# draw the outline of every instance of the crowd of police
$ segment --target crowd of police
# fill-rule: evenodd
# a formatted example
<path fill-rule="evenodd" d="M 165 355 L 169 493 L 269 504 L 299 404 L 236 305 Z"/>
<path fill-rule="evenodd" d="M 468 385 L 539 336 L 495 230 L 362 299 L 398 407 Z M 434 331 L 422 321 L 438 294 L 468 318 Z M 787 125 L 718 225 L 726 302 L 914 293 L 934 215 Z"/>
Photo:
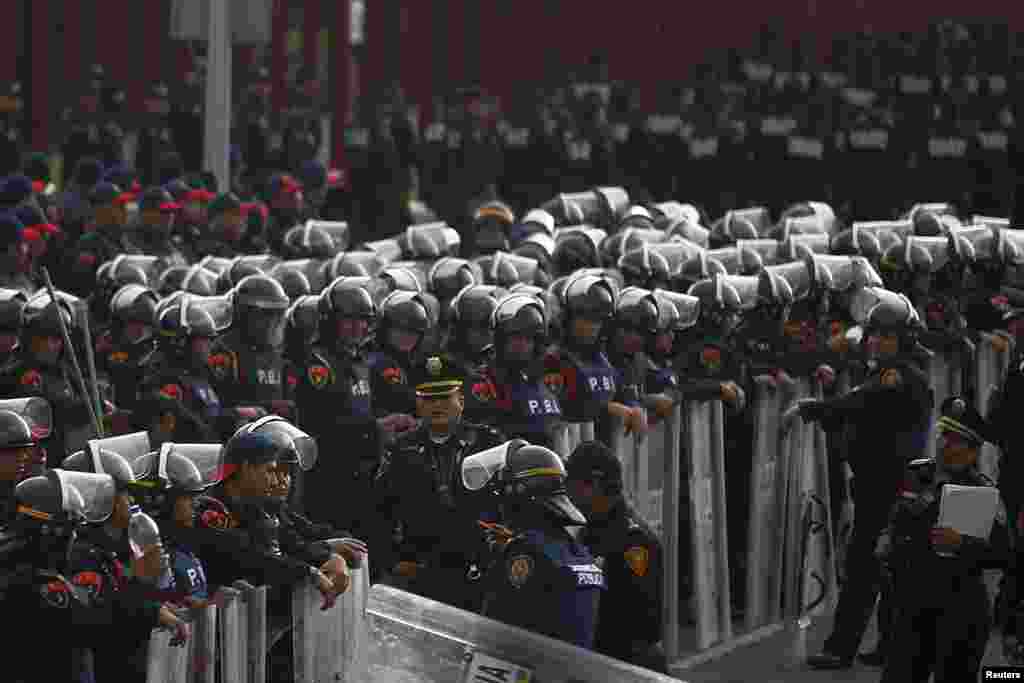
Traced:
<path fill-rule="evenodd" d="M 922 79 L 912 70 L 887 93 L 822 72 L 809 79 L 750 61 L 738 66 L 744 80 L 705 82 L 699 98 L 718 103 L 642 121 L 612 122 L 612 99 L 600 86 L 584 88 L 578 118 L 560 122 L 542 105 L 538 127 L 489 130 L 480 117 L 437 122 L 421 135 L 392 118 L 370 136 L 351 136 L 352 170 L 346 178 L 305 156 L 288 172 L 237 174 L 232 192 L 216 193 L 208 177 L 187 175 L 180 157 L 166 153 L 137 174 L 117 153 L 80 155 L 60 192 L 42 160 L 30 157 L 0 184 L 0 505 L 0 604 L 45 629 L 14 628 L 9 675 L 13 681 L 144 679 L 146 642 L 153 627 L 173 629 L 178 642 L 190 634 L 173 607 L 200 605 L 238 578 L 273 587 L 272 619 L 287 618 L 289 586 L 313 580 L 330 608 L 369 548 L 373 579 L 651 668 L 668 669 L 659 647 L 663 558 L 657 536 L 624 498 L 621 464 L 606 446 L 614 428 L 642 434 L 683 401 L 721 400 L 728 406 L 726 458 L 730 551 L 739 577 L 746 545 L 753 422 L 746 398 L 760 376 L 782 387 L 810 378 L 825 386 L 825 398 L 795 405 L 802 419 L 820 422 L 829 435 L 836 502 L 845 490 L 840 463 L 852 469 L 855 518 L 834 632 L 813 667 L 849 667 L 879 595 L 883 680 L 965 680 L 977 670 L 992 623 L 981 571 L 1007 570 L 998 613 L 1011 655 L 1015 653 L 1020 591 L 1013 552 L 1022 504 L 1016 486 L 1014 415 L 1024 371 L 1015 343 L 1024 330 L 1024 236 L 1003 219 L 972 216 L 972 211 L 1010 212 L 993 182 L 971 180 L 971 168 L 1009 163 L 986 126 L 1012 126 L 1007 92 L 968 58 L 955 77 Z M 937 459 L 923 461 L 933 406 L 925 368 L 933 354 L 966 360 L 986 331 L 1014 358 L 988 417 L 972 408 L 980 388 L 965 370 L 962 394 L 942 403 Z M 934 528 L 945 483 L 998 485 L 1006 510 L 989 539 Z M 594 422 L 597 436 L 564 459 L 554 451 L 562 423 Z M 986 440 L 1003 448 L 999 483 L 977 471 L 978 450 Z M 290 638 L 272 646 L 272 676 L 289 679 Z M 887 143 L 895 111 L 915 130 L 899 145 Z M 838 213 L 826 202 L 790 202 L 792 192 L 855 202 Z M 787 94 L 846 112 L 834 120 L 812 106 L 789 109 Z M 955 203 L 913 205 L 895 221 L 903 199 L 927 193 Z M 705 207 L 649 198 L 688 195 L 691 186 Z M 758 182 L 729 182 L 755 161 Z M 919 104 L 935 114 L 931 127 L 914 124 Z M 945 50 L 971 55 L 955 31 Z M 853 377 L 854 391 L 842 391 L 836 377 Z M 408 199 L 417 182 L 423 202 Z"/>

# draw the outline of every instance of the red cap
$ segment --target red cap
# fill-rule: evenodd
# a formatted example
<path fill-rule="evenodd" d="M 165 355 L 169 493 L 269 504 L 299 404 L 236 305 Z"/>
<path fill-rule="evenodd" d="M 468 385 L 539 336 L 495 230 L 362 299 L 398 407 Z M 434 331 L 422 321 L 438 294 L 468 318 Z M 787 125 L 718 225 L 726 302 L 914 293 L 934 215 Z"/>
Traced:
<path fill-rule="evenodd" d="M 184 197 L 185 201 L 196 202 L 202 202 L 206 203 L 212 201 L 216 195 L 205 189 L 200 188 L 191 190 Z"/>
<path fill-rule="evenodd" d="M 178 203 L 170 202 L 165 202 L 160 204 L 159 209 L 162 212 L 175 212 L 180 211 L 181 207 Z"/>
<path fill-rule="evenodd" d="M 42 240 L 42 236 L 39 231 L 35 227 L 24 228 L 22 235 L 24 241 L 29 242 L 40 241 Z"/>
<path fill-rule="evenodd" d="M 254 210 L 261 214 L 262 218 L 266 220 L 269 214 L 268 208 L 264 204 L 256 202 L 241 203 L 241 209 L 244 215 L 248 216 L 249 213 Z"/>
<path fill-rule="evenodd" d="M 46 183 L 42 181 L 36 180 L 32 182 L 32 189 L 33 193 L 37 194 L 41 194 L 45 191 L 46 187 Z"/>

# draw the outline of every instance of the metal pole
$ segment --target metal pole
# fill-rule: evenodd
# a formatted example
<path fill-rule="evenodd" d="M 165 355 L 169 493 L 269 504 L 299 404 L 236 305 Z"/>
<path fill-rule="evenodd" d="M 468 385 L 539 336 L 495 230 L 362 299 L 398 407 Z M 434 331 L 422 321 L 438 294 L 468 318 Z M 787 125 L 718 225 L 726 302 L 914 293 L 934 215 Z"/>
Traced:
<path fill-rule="evenodd" d="M 231 179 L 229 155 L 231 124 L 231 49 L 230 0 L 210 0 L 205 101 L 205 144 L 204 167 L 216 176 L 220 192 L 230 191 Z"/>

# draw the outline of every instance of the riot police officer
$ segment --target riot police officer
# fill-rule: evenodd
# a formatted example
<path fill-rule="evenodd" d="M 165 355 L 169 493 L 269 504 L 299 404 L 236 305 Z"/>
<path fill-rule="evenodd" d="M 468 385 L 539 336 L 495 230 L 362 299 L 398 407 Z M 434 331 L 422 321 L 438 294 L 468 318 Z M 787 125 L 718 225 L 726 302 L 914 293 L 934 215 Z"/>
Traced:
<path fill-rule="evenodd" d="M 13 517 L 14 489 L 17 483 L 31 476 L 39 474 L 45 467 L 45 452 L 38 444 L 39 439 L 48 432 L 52 418 L 49 405 L 42 399 L 37 399 L 5 401 L 0 402 L 0 528 Z M 35 414 L 37 419 L 32 419 L 31 414 Z"/>
<path fill-rule="evenodd" d="M 201 548 L 195 529 L 195 500 L 215 482 L 221 444 L 175 444 L 145 455 L 134 462 L 133 468 L 138 476 L 134 493 L 143 511 L 152 516 L 159 522 L 161 534 L 168 552 L 173 581 L 171 588 L 177 603 L 191 607 L 205 606 L 210 597 L 205 570 L 198 554 Z"/>
<path fill-rule="evenodd" d="M 214 387 L 224 406 L 222 432 L 230 436 L 235 421 L 249 419 L 244 415 L 256 408 L 288 416 L 294 411 L 294 405 L 291 396 L 294 377 L 283 359 L 284 316 L 290 301 L 280 284 L 272 278 L 262 275 L 253 275 L 245 278 L 235 287 L 231 298 L 233 313 L 231 329 L 211 346 L 209 362 Z"/>
<path fill-rule="evenodd" d="M 248 425 L 242 427 L 223 448 L 219 465 L 220 481 L 197 502 L 197 527 L 206 531 L 202 554 L 210 586 L 230 585 L 235 579 L 244 578 L 255 585 L 288 586 L 304 580 L 313 580 L 325 599 L 325 606 L 333 605 L 336 597 L 348 587 L 347 567 L 339 556 L 331 555 L 324 560 L 321 548 L 304 548 L 299 556 L 284 554 L 279 533 L 280 521 L 264 509 L 264 502 L 274 483 L 273 477 L 280 461 L 291 461 L 297 458 L 294 441 L 278 432 L 249 431 Z"/>
<path fill-rule="evenodd" d="M 0 533 L 4 541 L 0 573 L 3 577 L 0 601 L 6 613 L 44 623 L 48 637 L 41 639 L 37 630 L 15 628 L 7 635 L 9 651 L 19 653 L 5 664 L 5 678 L 20 683 L 30 683 L 67 680 L 79 663 L 71 658 L 79 655 L 80 649 L 111 642 L 115 634 L 111 626 L 116 602 L 100 603 L 87 587 L 95 583 L 93 572 L 76 568 L 70 552 L 78 533 L 85 523 L 100 523 L 112 513 L 114 484 L 110 476 L 53 470 L 24 480 L 15 489 L 16 514 Z M 145 599 L 145 588 L 134 582 L 116 595 L 118 604 L 138 604 Z"/>
<path fill-rule="evenodd" d="M 261 253 L 265 247 L 261 236 L 250 231 L 241 201 L 234 193 L 228 193 L 216 196 L 207 209 L 208 221 L 205 232 L 194 246 L 194 257 L 198 259 L 207 256 L 230 258 L 242 254 Z"/>
<path fill-rule="evenodd" d="M 562 411 L 558 399 L 544 383 L 541 364 L 547 336 L 547 323 L 543 302 L 529 294 L 511 294 L 500 300 L 491 318 L 495 350 L 494 362 L 488 366 L 473 380 L 467 405 L 467 413 L 471 420 L 495 426 L 505 435 L 514 438 L 529 438 L 531 442 L 548 446 L 554 445 L 555 429 L 562 421 Z"/>
<path fill-rule="evenodd" d="M 628 504 L 622 494 L 622 469 L 618 459 L 600 442 L 581 442 L 567 461 L 567 487 L 571 501 L 586 515 L 587 524 L 580 539 L 593 554 L 606 576 L 608 588 L 601 601 L 595 645 L 595 650 L 603 654 L 668 674 L 666 656 L 659 646 L 662 602 L 662 547 L 656 536 L 646 523 Z"/>
<path fill-rule="evenodd" d="M 140 285 L 126 285 L 115 294 L 110 303 L 111 313 L 113 349 L 99 363 L 100 369 L 108 373 L 114 392 L 114 399 L 119 408 L 130 411 L 134 409 L 138 400 L 140 384 L 155 352 L 153 333 L 154 315 L 157 303 L 157 296 L 153 291 Z"/>
<path fill-rule="evenodd" d="M 302 427 L 322 443 L 342 443 L 351 445 L 344 452 L 335 451 L 318 461 L 314 474 L 305 482 L 305 510 L 312 518 L 339 528 L 353 529 L 359 534 L 370 510 L 371 485 L 374 472 L 379 463 L 381 441 L 375 414 L 376 403 L 366 349 L 378 313 L 370 292 L 359 282 L 339 277 L 321 294 L 319 301 L 319 344 L 311 350 L 299 379 L 296 393 Z"/>
<path fill-rule="evenodd" d="M 499 302 L 507 293 L 503 288 L 486 285 L 472 285 L 461 290 L 451 303 L 449 315 L 450 321 L 450 335 L 447 341 L 446 348 L 452 361 L 461 365 L 464 373 L 479 373 L 486 364 L 491 361 L 493 353 L 493 332 L 491 328 L 491 317 Z"/>
<path fill-rule="evenodd" d="M 139 391 L 143 399 L 136 421 L 139 428 L 148 429 L 155 444 L 170 441 L 189 443 L 217 441 L 217 426 L 222 417 L 222 405 L 220 397 L 213 387 L 209 359 L 214 340 L 229 321 L 228 312 L 224 307 L 206 306 L 185 295 L 176 304 L 166 307 L 156 320 L 157 348 L 150 361 Z"/>
<path fill-rule="evenodd" d="M 448 357 L 430 356 L 417 370 L 417 415 L 421 421 L 419 428 L 401 435 L 385 454 L 375 479 L 375 487 L 380 498 L 380 544 L 374 544 L 382 564 L 397 584 L 426 597 L 473 611 L 479 610 L 483 536 L 477 523 L 486 512 L 486 500 L 467 491 L 461 482 L 460 467 L 467 455 L 499 445 L 503 440 L 494 429 L 463 422 L 463 377 L 459 368 Z"/>
<path fill-rule="evenodd" d="M 625 387 L 621 376 L 604 353 L 602 332 L 614 313 L 616 292 L 608 281 L 598 276 L 583 274 L 570 278 L 561 292 L 563 347 L 545 357 L 545 382 L 559 398 L 564 418 L 575 423 L 600 419 L 606 414 L 624 419 L 628 431 L 643 431 L 645 427 L 642 412 L 637 408 L 638 400 L 636 385 Z"/>
<path fill-rule="evenodd" d="M 101 524 L 92 524 L 86 528 L 73 548 L 73 560 L 82 571 L 81 587 L 92 592 L 95 599 L 109 601 L 129 583 L 136 582 L 148 584 L 149 594 L 135 604 L 120 603 L 115 607 L 113 627 L 119 629 L 118 638 L 93 647 L 93 659 L 97 680 L 128 676 L 129 680 L 145 680 L 145 658 L 138 655 L 144 651 L 150 630 L 165 620 L 169 625 L 177 625 L 177 620 L 169 610 L 163 610 L 156 590 L 161 570 L 141 576 L 126 573 L 124 564 L 138 558 L 131 546 L 129 531 L 135 510 L 132 489 L 135 479 L 131 464 L 120 454 L 104 447 L 110 440 L 102 439 L 89 444 L 89 449 L 68 456 L 61 465 L 68 472 L 102 474 L 110 476 L 114 484 L 112 514 Z"/>
<path fill-rule="evenodd" d="M 11 364 L 0 380 L 1 390 L 5 398 L 36 396 L 45 398 L 53 408 L 57 427 L 47 447 L 58 462 L 70 450 L 79 448 L 92 433 L 90 414 L 86 400 L 79 396 L 72 382 L 66 354 L 74 352 L 65 347 L 58 315 L 62 316 L 69 333 L 74 329 L 73 317 L 65 303 L 55 304 L 47 298 L 38 301 L 27 311 L 24 333 L 25 343 L 18 355 L 18 361 Z"/>
<path fill-rule="evenodd" d="M 606 588 L 605 575 L 588 549 L 571 535 L 567 527 L 583 526 L 587 521 L 566 495 L 566 471 L 559 456 L 549 449 L 516 440 L 465 458 L 461 469 L 463 485 L 470 491 L 492 491 L 498 496 L 502 523 L 509 527 L 512 538 L 503 539 L 493 550 L 494 558 L 484 579 L 487 592 L 482 612 L 486 616 L 588 649 L 594 648 L 600 599 Z"/>
<path fill-rule="evenodd" d="M 942 497 L 949 494 L 945 486 L 994 487 L 995 483 L 980 473 L 976 467 L 982 445 L 988 437 L 986 423 L 965 398 L 956 395 L 943 402 L 937 426 L 940 450 L 935 460 L 915 460 L 909 464 L 913 489 L 904 491 L 896 504 L 887 533 L 880 541 L 882 553 L 893 575 L 896 621 L 881 680 L 885 683 L 900 681 L 927 682 L 932 675 L 937 683 L 976 679 L 991 629 L 991 616 L 983 569 L 1004 569 L 1010 556 L 1004 509 L 999 501 L 988 538 L 968 536 L 949 526 L 938 527 Z"/>
<path fill-rule="evenodd" d="M 16 362 L 24 321 L 24 312 L 28 297 L 23 292 L 13 289 L 0 289 L 0 373 L 11 363 Z"/>
<path fill-rule="evenodd" d="M 376 337 L 379 350 L 370 356 L 371 390 L 375 399 L 375 412 L 379 417 L 395 414 L 413 415 L 415 411 L 415 392 L 409 376 L 416 356 L 432 328 L 431 307 L 426 299 L 418 293 L 403 291 L 394 291 L 381 302 L 379 309 L 379 325 Z"/>

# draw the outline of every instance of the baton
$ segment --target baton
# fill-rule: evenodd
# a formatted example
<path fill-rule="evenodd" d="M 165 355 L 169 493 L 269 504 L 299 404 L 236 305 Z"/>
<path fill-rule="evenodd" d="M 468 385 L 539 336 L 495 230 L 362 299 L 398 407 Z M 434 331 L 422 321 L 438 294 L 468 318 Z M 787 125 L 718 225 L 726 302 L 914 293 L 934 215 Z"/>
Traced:
<path fill-rule="evenodd" d="M 43 267 L 42 272 L 49 297 L 57 309 L 57 315 L 65 347 L 69 354 L 75 374 L 82 392 L 82 396 L 88 408 L 98 438 L 103 438 L 103 431 L 93 404 L 89 397 L 89 392 L 79 363 L 73 347 L 68 329 L 60 310 L 60 302 L 56 297 L 50 276 L 47 268 Z"/>
<path fill-rule="evenodd" d="M 87 314 L 83 320 L 83 334 L 86 360 L 91 388 L 91 396 L 97 417 L 100 421 L 102 427 L 102 421 L 103 409 L 99 394 L 98 381 L 89 319 Z M 100 435 L 101 439 L 104 435 L 101 431 Z"/>

